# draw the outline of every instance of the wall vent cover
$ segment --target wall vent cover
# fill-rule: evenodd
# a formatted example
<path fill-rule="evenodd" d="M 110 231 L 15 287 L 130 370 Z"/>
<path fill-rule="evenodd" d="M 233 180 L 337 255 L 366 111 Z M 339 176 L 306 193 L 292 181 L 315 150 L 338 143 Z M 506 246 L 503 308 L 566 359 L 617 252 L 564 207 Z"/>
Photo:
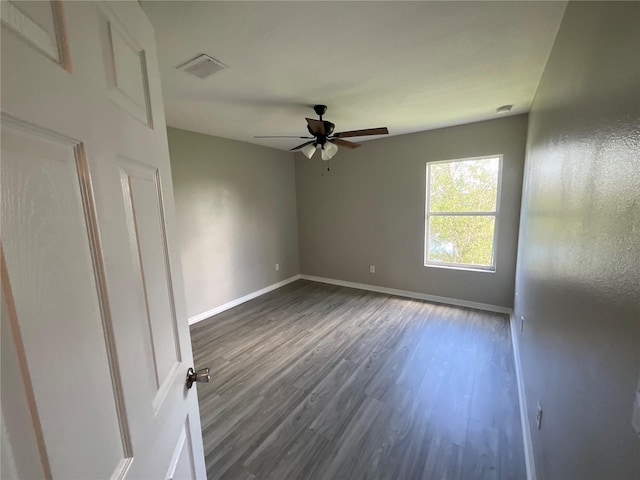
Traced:
<path fill-rule="evenodd" d="M 204 79 L 224 69 L 228 68 L 227 66 L 214 58 L 204 54 L 201 54 L 176 68 L 200 79 Z"/>

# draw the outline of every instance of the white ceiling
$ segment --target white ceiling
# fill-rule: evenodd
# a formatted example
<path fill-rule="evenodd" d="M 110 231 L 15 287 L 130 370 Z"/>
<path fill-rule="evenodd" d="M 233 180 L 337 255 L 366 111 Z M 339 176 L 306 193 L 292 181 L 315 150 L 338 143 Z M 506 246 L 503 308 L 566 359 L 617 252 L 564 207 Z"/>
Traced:
<path fill-rule="evenodd" d="M 329 106 L 325 119 L 336 123 L 336 131 L 388 126 L 390 136 L 495 118 L 497 106 L 513 103 L 512 115 L 528 111 L 566 7 L 566 1 L 468 2 L 270 2 L 181 2 L 141 2 L 155 28 L 167 121 L 170 126 L 282 149 L 291 148 L 302 141 L 294 139 L 253 139 L 253 135 L 307 135 L 305 117 L 317 118 L 310 107 L 318 102 Z M 231 67 L 202 81 L 175 68 L 203 52 Z"/>

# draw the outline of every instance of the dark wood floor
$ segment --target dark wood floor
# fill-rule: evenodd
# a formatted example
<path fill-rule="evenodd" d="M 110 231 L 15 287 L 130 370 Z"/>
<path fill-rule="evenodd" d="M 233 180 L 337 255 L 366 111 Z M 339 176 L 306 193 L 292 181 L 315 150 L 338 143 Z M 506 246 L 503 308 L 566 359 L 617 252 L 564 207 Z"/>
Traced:
<path fill-rule="evenodd" d="M 196 366 L 212 368 L 211 384 L 198 384 L 198 388 L 208 479 L 337 479 L 384 478 L 399 480 L 428 479 L 526 479 L 518 403 L 508 320 L 505 315 L 501 315 L 300 280 L 191 327 Z"/>

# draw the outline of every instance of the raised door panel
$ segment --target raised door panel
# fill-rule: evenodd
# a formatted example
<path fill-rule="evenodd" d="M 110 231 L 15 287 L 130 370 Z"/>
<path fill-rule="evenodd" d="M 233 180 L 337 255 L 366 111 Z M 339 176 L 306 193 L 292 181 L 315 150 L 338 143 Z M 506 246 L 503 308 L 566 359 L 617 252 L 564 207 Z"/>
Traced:
<path fill-rule="evenodd" d="M 3 302 L 6 306 L 12 342 L 23 383 L 30 421 L 39 444 L 40 459 L 46 476 L 56 478 L 86 478 L 107 477 L 124 473 L 131 456 L 127 429 L 122 408 L 122 392 L 114 371 L 113 345 L 109 345 L 109 331 L 111 324 L 100 274 L 101 261 L 91 233 L 96 227 L 92 223 L 91 198 L 82 146 L 79 142 L 2 116 L 2 247 L 7 280 L 3 286 Z M 8 430 L 10 437 L 18 434 Z"/>
<path fill-rule="evenodd" d="M 190 480 L 196 478 L 196 470 L 193 453 L 192 443 L 192 436 L 190 432 L 190 423 L 188 417 L 181 431 L 173 453 L 171 461 L 165 479 L 170 480 Z"/>
<path fill-rule="evenodd" d="M 0 2 L 0 16 L 4 25 L 41 53 L 63 66 L 67 70 L 71 70 L 70 58 L 64 25 L 64 19 L 61 5 L 59 1 L 7 1 Z"/>
<path fill-rule="evenodd" d="M 119 157 L 118 162 L 120 173 L 123 199 L 127 218 L 128 236 L 140 285 L 140 292 L 144 300 L 149 344 L 152 356 L 150 364 L 152 371 L 147 373 L 155 378 L 156 390 L 152 403 L 154 412 L 158 411 L 175 378 L 182 360 L 178 335 L 178 328 L 173 296 L 173 292 L 166 240 L 164 216 L 159 173 L 158 169 L 137 161 Z"/>
<path fill-rule="evenodd" d="M 101 15 L 100 22 L 101 40 L 103 52 L 108 95 L 115 104 L 141 122 L 152 128 L 153 124 L 147 68 L 146 52 L 137 41 L 134 34 L 129 31 L 118 16 L 107 5 L 103 4 L 100 9 Z"/>
<path fill-rule="evenodd" d="M 0 440 L 1 457 L 0 462 L 0 479 L 16 479 L 23 478 L 32 479 L 45 478 L 45 471 L 50 472 L 47 459 L 40 456 L 41 438 L 36 437 L 36 432 L 41 430 L 32 427 L 38 415 L 32 415 L 29 402 L 29 398 L 26 391 L 17 350 L 9 319 L 9 305 L 11 294 L 8 288 L 9 284 L 3 257 L 1 261 L 2 275 L 0 282 L 2 286 L 1 301 L 1 327 L 0 364 L 2 368 L 2 385 L 0 403 L 2 410 L 2 436 Z"/>

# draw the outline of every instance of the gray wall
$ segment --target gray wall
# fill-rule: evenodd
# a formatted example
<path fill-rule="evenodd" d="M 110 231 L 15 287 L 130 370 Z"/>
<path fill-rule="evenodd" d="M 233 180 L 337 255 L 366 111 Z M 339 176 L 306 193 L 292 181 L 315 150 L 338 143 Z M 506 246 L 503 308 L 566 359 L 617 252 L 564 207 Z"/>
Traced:
<path fill-rule="evenodd" d="M 357 150 L 342 148 L 330 163 L 331 171 L 321 176 L 321 161 L 315 155 L 311 161 L 300 154 L 296 155 L 296 177 L 301 273 L 507 307 L 512 307 L 513 298 L 518 227 L 527 124 L 527 116 L 514 116 L 495 120 L 366 142 Z M 424 266 L 424 233 L 426 162 L 480 156 L 503 153 L 503 177 L 500 221 L 495 273 L 465 271 L 428 267 Z M 376 265 L 376 274 L 369 273 L 369 265 Z"/>
<path fill-rule="evenodd" d="M 177 129 L 168 128 L 168 137 L 179 231 L 181 235 L 181 258 L 183 267 L 188 313 L 192 317 L 299 273 L 294 162 L 291 154 L 277 150 Z M 275 263 L 280 263 L 280 271 L 275 271 Z"/>
<path fill-rule="evenodd" d="M 640 3 L 575 3 L 569 4 L 531 110 L 518 261 L 516 315 L 525 315 L 525 332 L 518 333 L 538 479 L 640 479 L 640 440 L 631 427 L 632 408 L 640 365 Z M 535 406 L 539 399 L 544 411 L 542 431 L 535 427 Z"/>

